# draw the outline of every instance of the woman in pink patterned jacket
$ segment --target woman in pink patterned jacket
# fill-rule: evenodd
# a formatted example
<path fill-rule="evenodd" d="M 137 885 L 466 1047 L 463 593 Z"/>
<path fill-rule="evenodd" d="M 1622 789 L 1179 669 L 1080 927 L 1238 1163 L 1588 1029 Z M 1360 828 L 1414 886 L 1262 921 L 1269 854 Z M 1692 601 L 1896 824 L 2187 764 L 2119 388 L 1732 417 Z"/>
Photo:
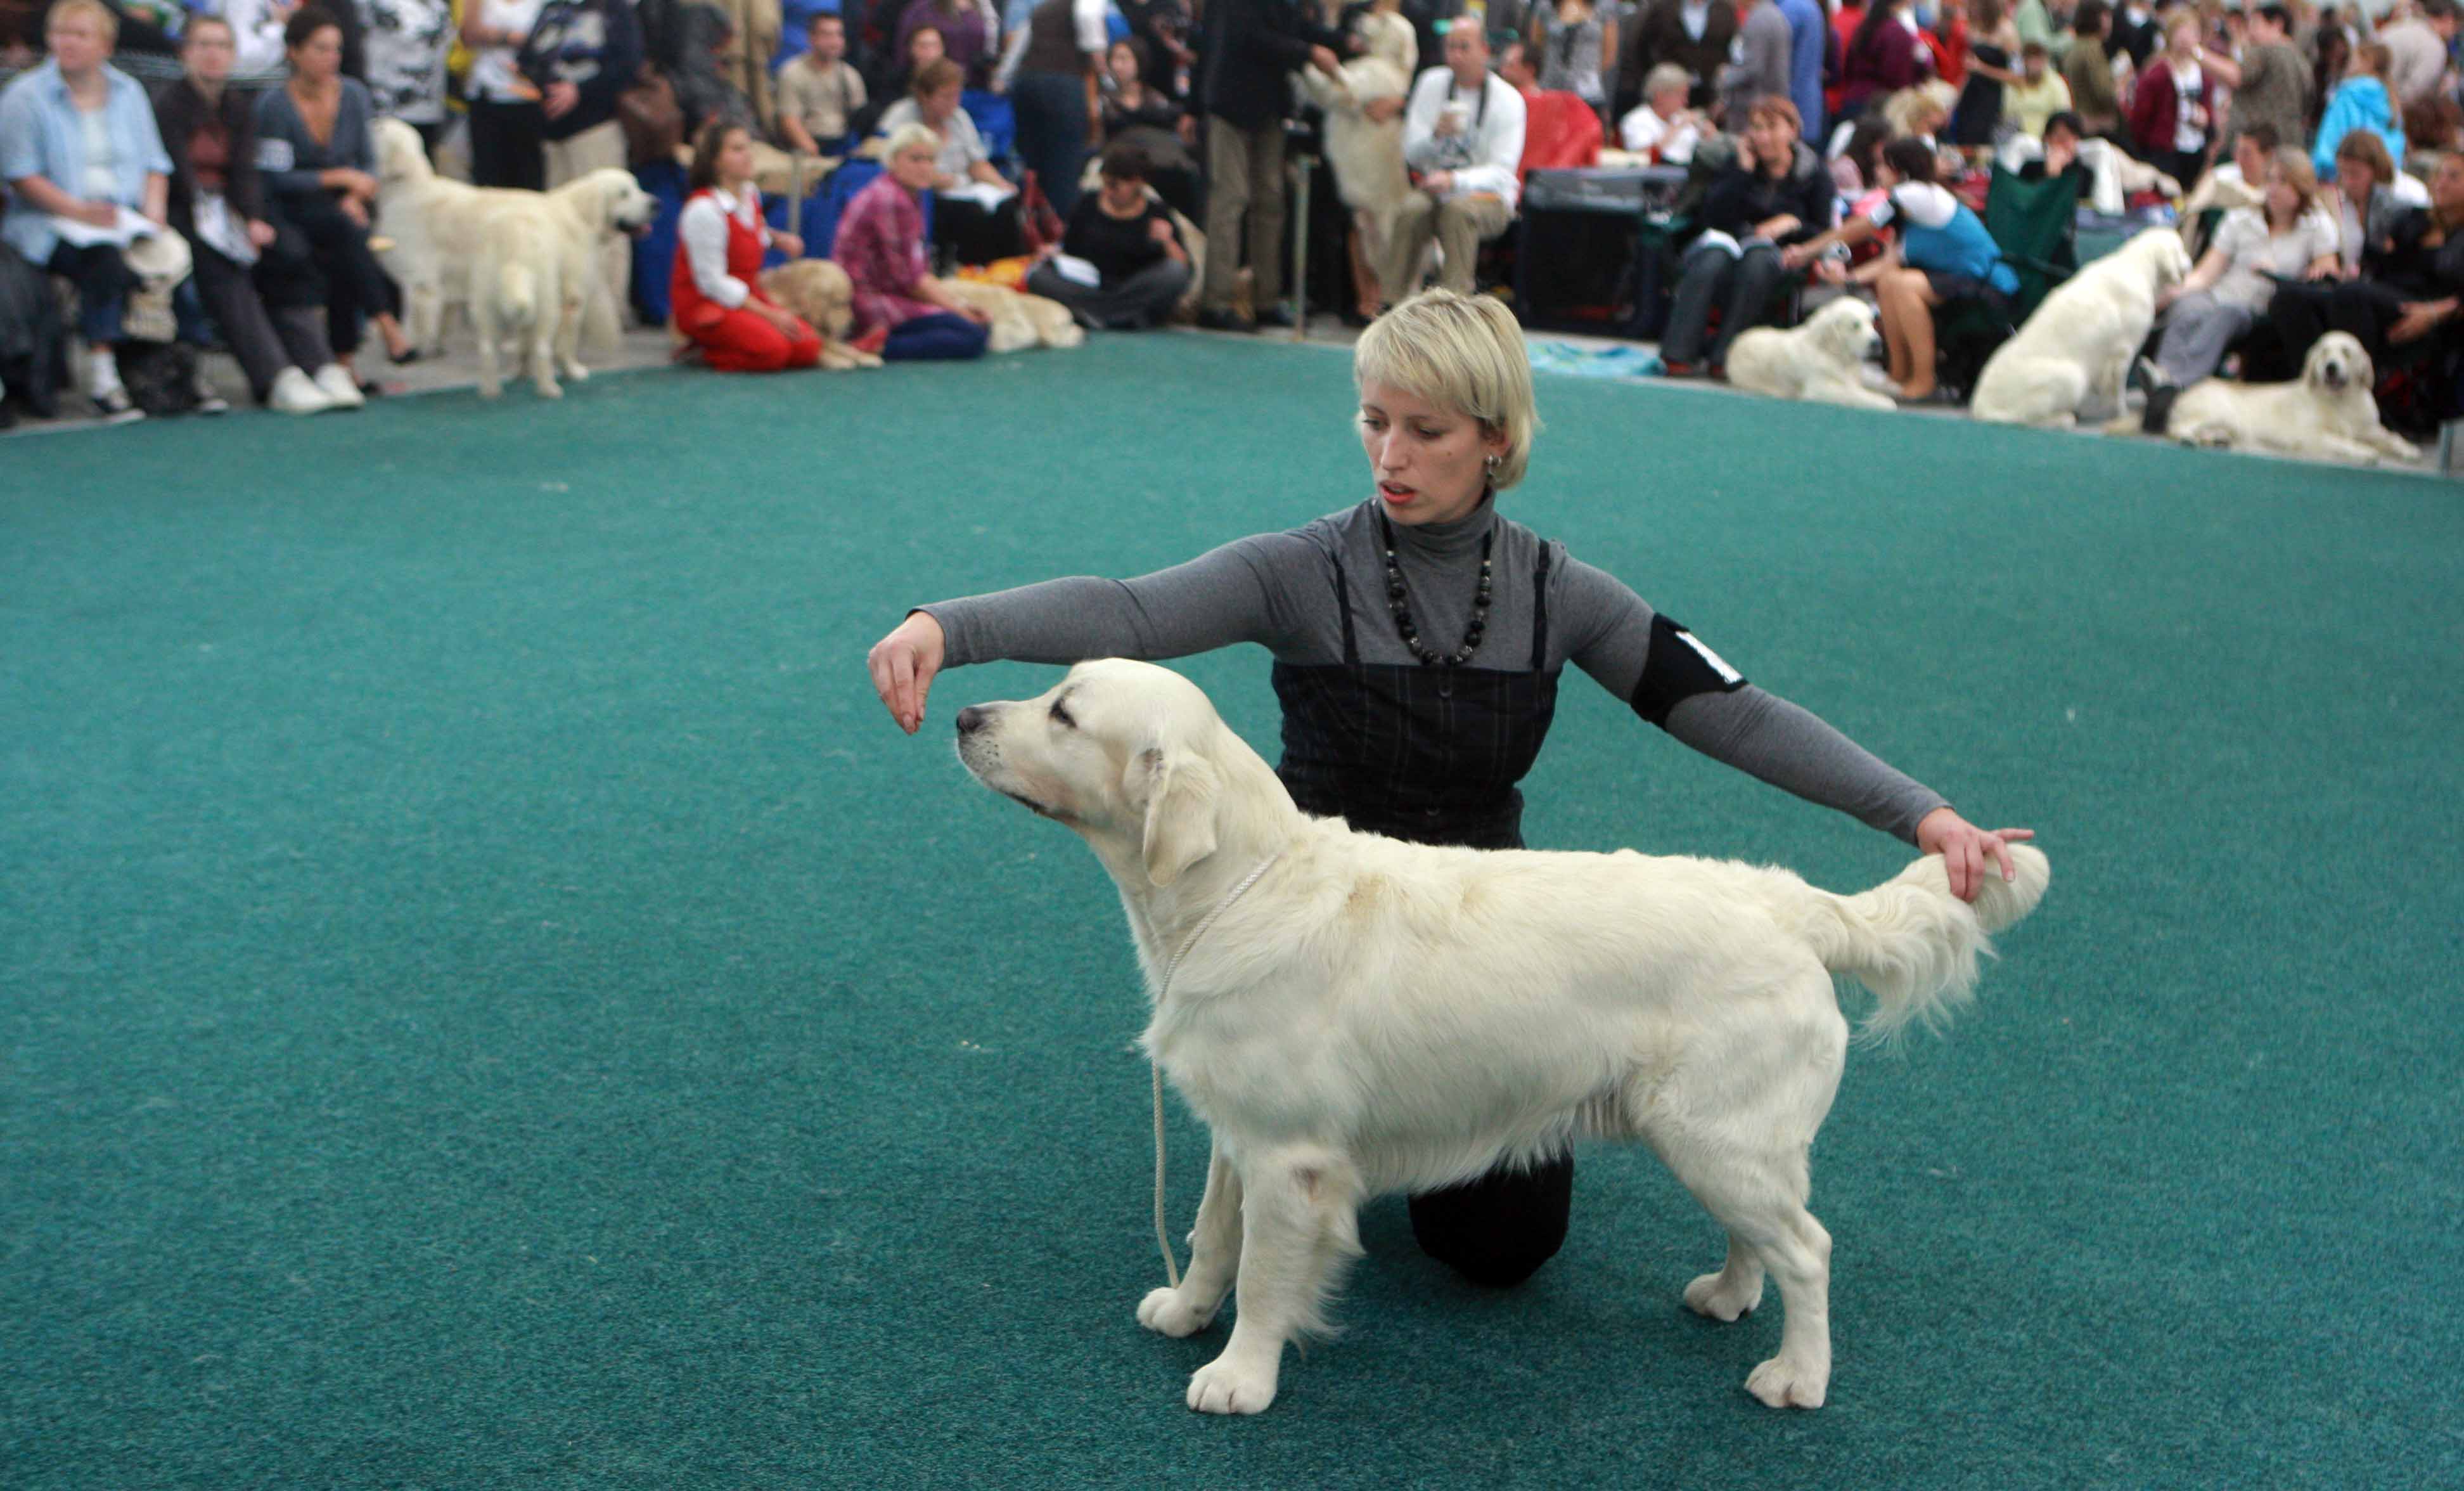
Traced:
<path fill-rule="evenodd" d="M 838 227 L 833 255 L 851 281 L 853 313 L 860 346 L 879 328 L 888 334 L 880 353 L 886 360 L 962 360 L 982 356 L 990 334 L 980 314 L 964 307 L 928 272 L 920 198 L 936 178 L 939 141 L 926 126 L 912 123 L 895 131 L 890 140 L 887 170 L 853 198 Z"/>

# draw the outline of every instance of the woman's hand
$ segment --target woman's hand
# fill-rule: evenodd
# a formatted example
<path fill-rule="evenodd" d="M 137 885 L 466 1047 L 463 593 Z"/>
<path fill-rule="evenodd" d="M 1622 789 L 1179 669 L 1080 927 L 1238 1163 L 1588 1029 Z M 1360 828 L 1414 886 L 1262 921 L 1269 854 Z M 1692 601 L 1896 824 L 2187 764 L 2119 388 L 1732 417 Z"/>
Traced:
<path fill-rule="evenodd" d="M 1399 116 L 1405 111 L 1406 100 L 1398 96 L 1373 100 L 1362 105 L 1361 111 L 1365 119 L 1374 123 L 1383 123 Z"/>
<path fill-rule="evenodd" d="M 1968 822 L 1947 806 L 1931 811 L 1918 825 L 1917 843 L 1923 854 L 1944 856 L 1951 892 L 1963 901 L 1973 901 L 1982 887 L 1987 858 L 1998 863 L 2003 879 L 2009 882 L 2015 874 L 2006 845 L 2034 838 L 2033 829 L 2006 829 L 1986 833 Z"/>
<path fill-rule="evenodd" d="M 579 86 L 569 81 L 559 80 L 549 84 L 543 92 L 541 99 L 542 113 L 546 119 L 553 121 L 572 111 L 579 103 Z"/>
<path fill-rule="evenodd" d="M 261 250 L 270 247 L 275 240 L 276 231 L 271 224 L 261 220 L 248 220 L 246 227 L 246 236 L 253 246 Z"/>
<path fill-rule="evenodd" d="M 910 614 L 900 625 L 872 647 L 868 656 L 868 667 L 878 695 L 901 728 L 912 736 L 921 724 L 931 682 L 943 662 L 945 639 L 941 627 L 930 614 L 919 611 Z"/>
<path fill-rule="evenodd" d="M 363 229 L 370 227 L 370 217 L 365 205 L 362 199 L 352 194 L 345 194 L 339 199 L 340 210 L 358 227 Z"/>
<path fill-rule="evenodd" d="M 772 234 L 772 244 L 789 258 L 800 258 L 804 256 L 805 246 L 804 241 L 800 235 L 782 231 Z"/>
<path fill-rule="evenodd" d="M 115 204 L 102 201 L 80 201 L 72 214 L 76 219 L 89 225 L 100 228 L 112 228 L 119 220 L 120 208 Z"/>

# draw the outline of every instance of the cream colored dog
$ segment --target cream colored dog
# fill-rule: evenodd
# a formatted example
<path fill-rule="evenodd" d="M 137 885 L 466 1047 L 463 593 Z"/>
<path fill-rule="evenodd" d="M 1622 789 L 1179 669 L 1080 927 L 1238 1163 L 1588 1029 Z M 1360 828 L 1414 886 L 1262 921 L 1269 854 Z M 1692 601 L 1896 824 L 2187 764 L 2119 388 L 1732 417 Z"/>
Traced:
<path fill-rule="evenodd" d="M 1729 382 L 1736 388 L 1778 397 L 1884 411 L 1896 409 L 1892 400 L 1859 383 L 1859 371 L 1881 342 L 1873 306 L 1845 295 L 1826 304 L 1801 325 L 1792 329 L 1758 327 L 1742 332 L 1731 345 L 1725 367 Z"/>
<path fill-rule="evenodd" d="M 442 352 L 447 311 L 465 302 L 487 209 L 511 201 L 537 200 L 540 193 L 479 188 L 435 174 L 416 130 L 398 120 L 380 119 L 372 126 L 378 167 L 380 235 L 390 245 L 379 255 L 385 270 L 403 288 L 405 331 L 414 345 L 429 353 Z"/>
<path fill-rule="evenodd" d="M 2015 882 L 1989 878 L 1973 907 L 1952 897 L 1938 856 L 1860 895 L 1832 896 L 1783 870 L 1699 859 L 1433 848 L 1401 843 L 1301 813 L 1267 765 L 1222 723 L 1198 687 L 1159 667 L 1110 658 L 1079 665 L 1045 696 L 960 710 L 957 753 L 977 779 L 1084 836 L 1115 880 L 1155 998 L 1143 1045 L 1215 1138 L 1187 1278 L 1139 1303 L 1140 1324 L 1177 1338 L 1207 1327 L 1237 1282 L 1240 1307 L 1225 1351 L 1191 1378 L 1185 1401 L 1205 1413 L 1259 1413 L 1274 1400 L 1285 1342 L 1321 1329 L 1337 1268 L 1358 1253 L 1355 1209 L 1378 1193 L 1426 1191 L 1556 1153 L 1576 1135 L 1648 1143 L 1729 1234 L 1726 1265 L 1684 1289 L 1689 1308 L 1726 1322 L 1755 1308 L 1769 1270 L 1786 1304 L 1780 1352 L 1752 1370 L 1746 1389 L 1770 1406 L 1819 1407 L 1830 1372 L 1829 1235 L 1808 1211 L 1810 1146 L 1834 1099 L 1849 1039 L 1832 976 L 1849 972 L 1880 995 L 1869 1033 L 1932 1020 L 1968 997 L 1990 933 L 2027 914 L 2050 879 L 2043 855 L 2014 844 Z"/>
<path fill-rule="evenodd" d="M 761 272 L 761 288 L 774 301 L 813 327 L 824 343 L 819 367 L 830 371 L 884 366 L 881 357 L 851 345 L 845 340 L 853 323 L 851 282 L 841 266 L 825 258 L 801 258 Z"/>
<path fill-rule="evenodd" d="M 2329 332 L 2312 345 L 2298 381 L 2258 386 L 2221 378 L 2205 379 L 2181 392 L 2167 416 L 2167 434 L 2184 443 L 2373 465 L 2383 458 L 2416 459 L 2417 448 L 2383 427 L 2374 397 L 2375 368 L 2364 345 L 2349 333 Z"/>
<path fill-rule="evenodd" d="M 2142 231 L 2117 251 L 2087 265 L 2051 292 L 2026 323 L 1987 360 L 1970 400 L 1970 413 L 1980 421 L 2070 429 L 2091 400 L 2106 411 L 2119 410 L 2129 366 L 2152 328 L 2160 293 L 2189 276 L 2192 263 L 2177 231 L 2160 228 Z"/>
<path fill-rule="evenodd" d="M 1067 348 L 1082 345 L 1087 334 L 1062 303 L 996 284 L 950 278 L 940 281 L 961 303 L 985 315 L 990 326 L 989 351 L 998 354 L 1037 346 Z"/>
<path fill-rule="evenodd" d="M 1298 73 L 1305 93 L 1325 112 L 1325 150 L 1344 204 L 1362 216 L 1363 225 L 1373 236 L 1372 258 L 1380 252 L 1392 213 L 1408 200 L 1412 190 L 1403 152 L 1401 114 L 1382 122 L 1368 120 L 1363 106 L 1382 100 L 1406 98 L 1411 81 L 1394 62 L 1373 56 L 1356 58 L 1343 65 L 1339 80 L 1310 67 Z"/>
<path fill-rule="evenodd" d="M 527 367 L 541 398 L 561 397 L 558 373 L 574 382 L 589 376 L 577 356 L 583 311 L 598 283 L 599 245 L 613 234 L 645 232 L 656 214 L 657 202 L 622 167 L 597 169 L 545 194 L 515 192 L 483 207 L 469 295 L 479 357 L 478 393 L 488 399 L 502 391 L 498 367 L 500 338 L 520 338 L 519 366 Z"/>

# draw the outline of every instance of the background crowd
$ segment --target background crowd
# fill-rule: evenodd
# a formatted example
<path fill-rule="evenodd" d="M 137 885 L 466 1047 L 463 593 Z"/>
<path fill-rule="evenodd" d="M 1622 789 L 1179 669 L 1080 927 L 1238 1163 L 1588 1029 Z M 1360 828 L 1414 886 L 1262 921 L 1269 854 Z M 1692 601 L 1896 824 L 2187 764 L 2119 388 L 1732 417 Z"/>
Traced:
<path fill-rule="evenodd" d="M 2100 0 L 0 0 L 0 420 L 90 404 L 109 418 L 218 406 L 195 349 L 229 350 L 260 403 L 295 413 L 358 406 L 371 389 L 370 354 L 407 361 L 372 126 L 401 120 L 445 174 L 511 190 L 550 190 L 602 167 L 628 167 L 670 209 L 654 248 L 605 256 L 615 300 L 725 367 L 808 367 L 815 331 L 760 293 L 758 267 L 801 254 L 834 257 L 852 282 L 855 344 L 894 357 L 979 356 L 984 317 L 946 288 L 952 276 L 985 278 L 1064 302 L 1089 326 L 1133 330 L 1182 315 L 1220 331 L 1292 323 L 1288 159 L 1323 155 L 1309 281 L 1321 303 L 1360 321 L 1432 277 L 1455 288 L 1550 282 L 1576 265 L 1517 226 L 1534 170 L 1600 167 L 1643 181 L 1652 211 L 1600 328 L 1658 339 L 1668 374 L 1718 376 L 1732 338 L 1834 293 L 1872 295 L 1888 342 L 1891 392 L 1924 401 L 1958 391 L 1945 319 L 1976 310 L 2008 332 L 2031 300 L 2025 259 L 2074 255 L 2075 209 L 2181 217 L 2199 253 L 2144 365 L 2151 389 L 2224 372 L 2280 379 L 2325 330 L 2353 332 L 2403 389 L 2390 423 L 2430 424 L 2454 413 L 2464 261 L 2455 0 L 2113 8 Z M 2016 253 L 1995 194 L 2059 200 L 2052 237 Z"/>

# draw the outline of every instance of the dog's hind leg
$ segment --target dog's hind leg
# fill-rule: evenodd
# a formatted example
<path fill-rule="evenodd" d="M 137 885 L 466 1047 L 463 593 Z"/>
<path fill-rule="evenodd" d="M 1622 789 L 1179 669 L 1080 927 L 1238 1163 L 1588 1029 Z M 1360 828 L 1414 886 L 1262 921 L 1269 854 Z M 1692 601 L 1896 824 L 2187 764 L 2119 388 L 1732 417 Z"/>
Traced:
<path fill-rule="evenodd" d="M 1237 1169 L 1220 1144 L 1216 1146 L 1191 1238 L 1193 1255 L 1177 1288 L 1156 1288 L 1148 1294 L 1137 1308 L 1140 1324 L 1170 1337 L 1186 1337 L 1210 1324 L 1235 1280 L 1243 1245 L 1242 1189 Z"/>
<path fill-rule="evenodd" d="M 1277 1393 L 1282 1347 L 1291 1337 L 1326 1331 L 1323 1309 L 1340 1264 L 1359 1253 L 1355 1213 L 1363 1187 L 1357 1171 L 1340 1156 L 1313 1148 L 1282 1148 L 1243 1157 L 1241 1162 L 1243 1240 L 1238 1272 L 1238 1306 L 1234 1328 L 1224 1352 L 1193 1375 L 1185 1397 L 1189 1408 L 1207 1413 L 1252 1413 L 1265 1410 Z"/>

